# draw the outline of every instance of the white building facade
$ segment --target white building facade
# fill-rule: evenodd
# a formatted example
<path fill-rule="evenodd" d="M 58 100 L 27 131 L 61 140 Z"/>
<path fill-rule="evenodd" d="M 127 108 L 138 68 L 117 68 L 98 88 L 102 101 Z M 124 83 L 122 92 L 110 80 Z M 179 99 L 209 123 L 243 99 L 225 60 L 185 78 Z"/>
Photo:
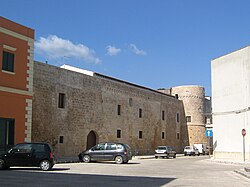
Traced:
<path fill-rule="evenodd" d="M 250 161 L 250 86 L 250 46 L 249 46 L 212 60 L 211 67 L 212 89 L 213 122 L 213 144 L 214 150 L 213 154 L 215 159 L 231 160 L 238 161 Z M 246 129 L 246 134 L 243 139 L 242 129 Z"/>

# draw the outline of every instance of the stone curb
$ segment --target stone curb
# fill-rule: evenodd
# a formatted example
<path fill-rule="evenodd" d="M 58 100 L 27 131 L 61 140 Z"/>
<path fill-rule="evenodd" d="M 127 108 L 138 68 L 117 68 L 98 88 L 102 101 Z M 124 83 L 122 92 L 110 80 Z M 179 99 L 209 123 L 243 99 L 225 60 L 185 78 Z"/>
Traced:
<path fill-rule="evenodd" d="M 250 172 L 245 171 L 245 169 L 240 169 L 238 170 L 234 170 L 234 172 L 239 174 L 243 176 L 248 178 L 249 180 L 250 178 Z"/>
<path fill-rule="evenodd" d="M 82 161 L 78 160 L 60 160 L 58 161 L 57 159 L 56 164 L 70 163 L 79 163 Z"/>
<path fill-rule="evenodd" d="M 243 165 L 247 166 L 245 165 L 250 165 L 250 163 L 248 162 L 233 161 L 229 160 L 221 160 L 210 158 L 211 159 L 207 159 L 207 161 L 221 163 L 226 164 L 230 164 L 234 165 L 232 164 L 240 165 L 245 166 Z"/>
<path fill-rule="evenodd" d="M 71 163 L 80 163 L 81 161 L 76 157 L 68 157 L 63 158 L 59 158 L 56 160 L 56 164 Z M 153 155 L 144 155 L 142 156 L 133 156 L 132 160 L 149 159 L 153 159 L 156 157 Z M 177 154 L 176 157 L 184 156 L 182 154 Z"/>
<path fill-rule="evenodd" d="M 83 161 L 78 160 L 80 159 L 72 158 L 61 158 L 57 160 L 56 159 L 56 164 L 71 163 L 80 163 Z M 153 156 L 136 156 L 132 158 L 132 160 L 143 159 L 152 159 L 155 157 Z"/>

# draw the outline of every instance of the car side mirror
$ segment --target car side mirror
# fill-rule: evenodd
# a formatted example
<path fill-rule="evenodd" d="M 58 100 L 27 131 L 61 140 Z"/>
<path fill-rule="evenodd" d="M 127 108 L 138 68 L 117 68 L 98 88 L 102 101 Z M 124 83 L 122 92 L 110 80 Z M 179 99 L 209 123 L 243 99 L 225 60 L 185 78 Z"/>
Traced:
<path fill-rule="evenodd" d="M 12 148 L 14 149 L 11 149 L 7 152 L 12 154 L 18 152 L 20 150 L 16 149 Z"/>

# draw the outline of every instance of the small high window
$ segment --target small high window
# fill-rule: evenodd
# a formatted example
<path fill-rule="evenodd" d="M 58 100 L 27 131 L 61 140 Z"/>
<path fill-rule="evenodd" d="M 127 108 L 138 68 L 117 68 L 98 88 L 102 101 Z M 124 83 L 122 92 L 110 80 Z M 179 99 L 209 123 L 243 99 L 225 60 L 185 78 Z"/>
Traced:
<path fill-rule="evenodd" d="M 180 133 L 177 133 L 177 138 L 179 141 L 180 137 Z"/>
<path fill-rule="evenodd" d="M 10 72 L 14 72 L 14 54 L 9 52 L 3 51 L 2 60 L 2 70 L 8 71 Z"/>
<path fill-rule="evenodd" d="M 65 94 L 63 93 L 59 93 L 58 106 L 60 108 L 65 108 Z"/>
<path fill-rule="evenodd" d="M 64 142 L 64 138 L 65 137 L 61 136 L 59 138 L 59 143 L 63 143 Z"/>
<path fill-rule="evenodd" d="M 186 116 L 186 122 L 191 122 L 191 116 Z"/>
<path fill-rule="evenodd" d="M 118 105 L 117 110 L 117 114 L 120 115 L 121 115 L 121 105 Z"/>
<path fill-rule="evenodd" d="M 117 138 L 121 138 L 121 130 L 119 128 L 117 131 Z"/>
<path fill-rule="evenodd" d="M 179 123 L 180 121 L 179 113 L 177 113 L 176 116 L 176 122 Z"/>
<path fill-rule="evenodd" d="M 142 109 L 140 107 L 139 112 L 139 118 L 142 118 Z"/>
<path fill-rule="evenodd" d="M 139 131 L 139 139 L 142 139 L 142 131 Z"/>
<path fill-rule="evenodd" d="M 161 136 L 162 134 L 162 139 L 165 139 L 165 133 L 163 131 L 162 133 Z"/>
<path fill-rule="evenodd" d="M 162 120 L 165 120 L 165 111 L 162 111 Z"/>

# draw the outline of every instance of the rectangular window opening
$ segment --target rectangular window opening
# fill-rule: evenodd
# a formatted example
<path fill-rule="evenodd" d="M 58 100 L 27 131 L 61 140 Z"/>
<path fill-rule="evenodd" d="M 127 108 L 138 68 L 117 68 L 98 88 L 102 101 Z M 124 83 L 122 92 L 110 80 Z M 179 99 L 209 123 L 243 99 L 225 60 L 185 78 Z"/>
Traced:
<path fill-rule="evenodd" d="M 177 134 L 177 138 L 179 141 L 180 137 L 180 134 L 178 132 Z"/>
<path fill-rule="evenodd" d="M 139 118 L 142 118 L 142 109 L 140 107 L 139 112 Z"/>
<path fill-rule="evenodd" d="M 180 117 L 178 112 L 176 115 L 176 122 L 179 123 L 180 121 Z"/>
<path fill-rule="evenodd" d="M 117 110 L 117 114 L 120 115 L 121 115 L 121 105 L 118 105 Z"/>
<path fill-rule="evenodd" d="M 162 132 L 162 139 L 165 139 L 165 134 L 166 133 Z"/>
<path fill-rule="evenodd" d="M 186 122 L 191 122 L 191 116 L 186 116 Z"/>
<path fill-rule="evenodd" d="M 139 139 L 142 139 L 142 131 L 139 131 Z"/>
<path fill-rule="evenodd" d="M 65 94 L 63 93 L 59 93 L 58 107 L 61 108 L 65 108 Z"/>
<path fill-rule="evenodd" d="M 117 138 L 121 138 L 121 130 L 119 128 L 117 131 Z"/>
<path fill-rule="evenodd" d="M 60 136 L 59 139 L 59 143 L 63 143 L 64 141 L 64 136 Z"/>
<path fill-rule="evenodd" d="M 12 72 L 14 72 L 14 54 L 9 52 L 3 51 L 2 58 L 2 70 Z"/>
<path fill-rule="evenodd" d="M 162 111 L 162 120 L 165 120 L 165 111 Z"/>

